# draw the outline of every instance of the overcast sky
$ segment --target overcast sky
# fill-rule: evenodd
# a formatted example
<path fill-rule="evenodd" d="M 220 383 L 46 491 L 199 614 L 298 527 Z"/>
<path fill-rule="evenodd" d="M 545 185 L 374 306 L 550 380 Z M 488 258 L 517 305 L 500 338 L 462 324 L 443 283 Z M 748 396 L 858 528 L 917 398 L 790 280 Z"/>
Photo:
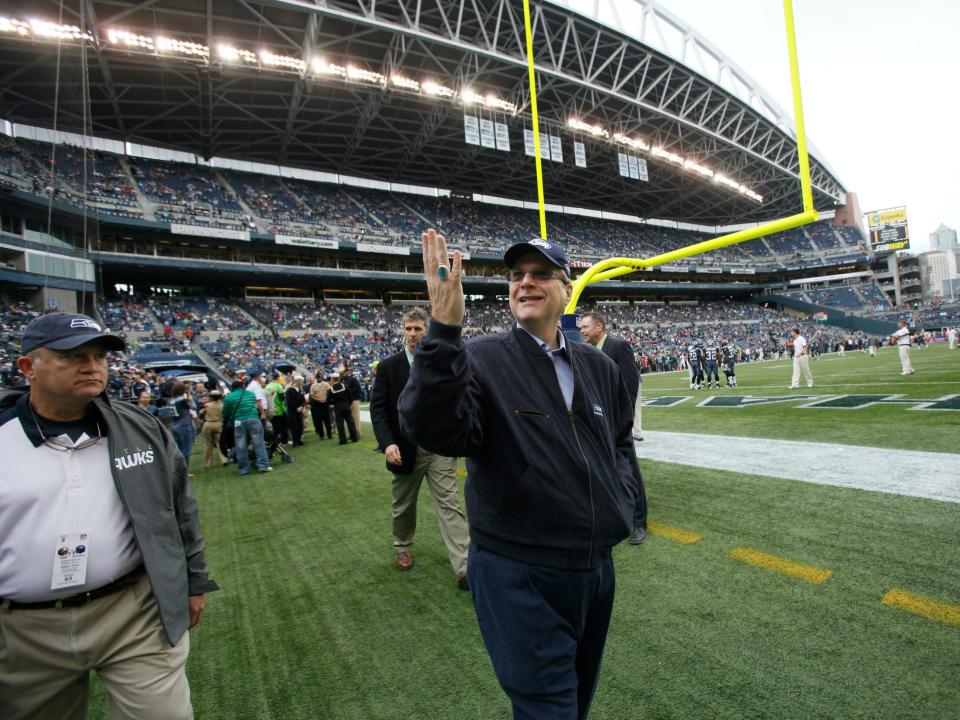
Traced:
<path fill-rule="evenodd" d="M 900 205 L 906 205 L 913 252 L 929 249 L 929 234 L 941 223 L 960 230 L 960 3 L 953 0 L 915 0 L 906 3 L 889 0 L 794 0 L 807 134 L 849 191 L 857 192 L 863 212 Z M 662 0 L 658 4 L 691 25 L 757 81 L 792 117 L 792 105 L 782 0 Z M 625 9 L 636 6 L 633 0 L 616 0 Z"/>

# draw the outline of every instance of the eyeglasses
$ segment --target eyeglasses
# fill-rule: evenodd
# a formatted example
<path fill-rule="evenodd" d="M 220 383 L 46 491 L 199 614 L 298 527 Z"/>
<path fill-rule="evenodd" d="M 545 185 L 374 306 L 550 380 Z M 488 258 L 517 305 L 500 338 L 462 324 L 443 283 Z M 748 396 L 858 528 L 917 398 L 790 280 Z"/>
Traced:
<path fill-rule="evenodd" d="M 528 273 L 535 282 L 545 282 L 554 279 L 559 279 L 554 270 L 548 269 L 537 268 L 528 270 L 518 269 L 511 269 L 506 272 L 505 276 L 509 282 L 521 282 Z"/>
<path fill-rule="evenodd" d="M 40 426 L 35 412 L 31 404 L 30 409 L 37 429 L 43 443 L 49 448 L 65 452 L 85 449 L 94 445 L 103 438 L 102 430 L 100 429 L 98 420 L 96 421 L 97 433 L 96 437 L 89 437 L 85 440 L 76 444 L 65 444 L 57 438 L 52 438 L 45 435 Z"/>

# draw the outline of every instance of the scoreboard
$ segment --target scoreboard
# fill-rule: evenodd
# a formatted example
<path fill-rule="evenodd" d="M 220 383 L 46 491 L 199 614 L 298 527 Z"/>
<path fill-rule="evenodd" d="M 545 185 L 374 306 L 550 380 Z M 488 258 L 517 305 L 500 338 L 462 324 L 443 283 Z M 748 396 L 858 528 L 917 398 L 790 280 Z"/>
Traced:
<path fill-rule="evenodd" d="M 910 249 L 909 232 L 905 207 L 895 207 L 866 213 L 867 222 L 871 247 L 876 252 L 891 252 Z"/>

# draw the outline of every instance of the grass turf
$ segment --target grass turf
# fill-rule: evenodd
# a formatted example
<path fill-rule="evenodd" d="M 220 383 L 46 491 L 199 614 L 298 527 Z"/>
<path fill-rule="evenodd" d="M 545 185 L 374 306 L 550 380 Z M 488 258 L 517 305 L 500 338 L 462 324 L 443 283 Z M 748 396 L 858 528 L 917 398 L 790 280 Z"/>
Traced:
<path fill-rule="evenodd" d="M 960 533 L 960 505 L 650 462 L 643 463 L 653 520 L 704 534 L 704 541 L 685 546 L 653 535 L 642 545 L 617 547 L 618 591 L 604 668 L 591 717 L 595 720 L 640 718 L 945 718 L 959 715 L 960 629 L 881 605 L 882 596 L 894 587 L 960 605 L 960 565 L 955 542 Z M 275 473 L 238 477 L 234 468 L 195 471 L 211 570 L 223 589 L 212 595 L 204 621 L 193 633 L 188 670 L 198 719 L 299 718 L 342 720 L 365 718 L 508 718 L 509 706 L 496 682 L 478 633 L 468 593 L 457 591 L 426 492 L 421 493 L 414 570 L 397 572 L 391 564 L 389 475 L 368 442 L 345 446 L 311 437 L 293 465 L 275 464 Z M 676 408 L 645 411 L 645 428 L 782 437 L 772 425 L 808 412 L 816 419 L 840 412 L 858 444 L 875 445 L 885 419 L 872 411 L 801 411 L 778 405 L 738 410 L 684 408 L 676 428 Z M 834 571 L 828 582 L 816 586 L 737 562 L 726 555 L 736 547 L 749 547 Z M 925 414 L 894 407 L 905 438 L 935 430 Z M 774 388 L 748 387 L 780 373 L 762 366 L 740 368 L 744 394 L 773 394 Z M 814 362 L 817 383 L 829 384 L 829 362 L 848 373 L 860 357 Z M 769 413 L 765 422 L 743 431 L 744 418 L 758 411 Z M 105 698 L 96 690 L 91 718 L 105 717 Z M 833 432 L 799 424 L 816 439 L 836 439 Z M 647 380 L 647 394 L 671 381 L 671 375 Z M 915 354 L 916 378 L 932 375 Z M 953 413 L 928 413 L 941 423 L 952 422 Z M 956 450 L 939 438 L 929 449 Z M 897 393 L 896 375 L 883 391 Z"/>
<path fill-rule="evenodd" d="M 898 355 L 894 348 L 883 348 L 875 360 L 860 352 L 848 352 L 845 357 L 826 355 L 809 363 L 816 384 L 808 391 L 801 377 L 801 390 L 788 391 L 792 373 L 792 360 L 738 365 L 736 369 L 739 388 L 690 391 L 687 371 L 644 376 L 643 393 L 645 399 L 668 395 L 678 396 L 691 395 L 695 398 L 673 407 L 645 407 L 643 418 L 644 430 L 656 430 L 814 441 L 931 451 L 956 452 L 960 420 L 960 412 L 911 411 L 908 405 L 877 405 L 862 409 L 792 409 L 808 400 L 740 408 L 701 408 L 696 405 L 711 395 L 789 396 L 814 394 L 821 398 L 836 395 L 871 394 L 897 394 L 910 399 L 935 399 L 952 394 L 960 394 L 960 352 L 949 353 L 943 343 L 924 350 L 914 348 L 911 359 L 917 374 L 901 377 Z"/>

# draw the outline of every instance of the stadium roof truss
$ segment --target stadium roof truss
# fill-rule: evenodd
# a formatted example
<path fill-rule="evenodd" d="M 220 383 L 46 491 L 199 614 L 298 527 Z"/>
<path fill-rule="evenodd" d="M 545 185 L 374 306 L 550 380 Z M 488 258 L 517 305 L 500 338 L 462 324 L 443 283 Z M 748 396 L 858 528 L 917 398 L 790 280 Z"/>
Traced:
<path fill-rule="evenodd" d="M 277 0 L 255 3 L 244 0 L 48 0 L 7 0 L 0 14 L 78 25 L 93 36 L 89 43 L 53 42 L 0 33 L 0 117 L 13 122 L 59 129 L 188 151 L 203 157 L 228 157 L 526 200 L 535 198 L 534 162 L 523 153 L 522 129 L 530 125 L 522 4 L 514 0 Z M 564 163 L 544 162 L 547 202 L 713 226 L 760 221 L 794 213 L 801 207 L 796 148 L 790 119 L 747 76 L 692 30 L 647 0 L 629 0 L 641 9 L 641 26 L 629 33 L 612 0 L 593 0 L 588 15 L 554 2 L 532 2 L 540 117 L 567 144 Z M 362 67 L 388 79 L 397 74 L 422 81 L 432 79 L 455 90 L 455 98 L 443 99 L 399 90 L 387 81 L 378 84 L 326 78 L 301 70 L 230 63 L 217 57 L 162 53 L 107 43 L 110 28 L 152 38 L 164 36 L 213 48 L 227 42 L 256 54 L 264 50 L 310 64 L 314 58 Z M 570 116 L 600 125 L 720 172 L 763 196 L 762 204 L 657 158 L 648 157 L 649 183 L 621 177 L 613 142 L 566 127 Z M 505 153 L 464 143 L 462 90 L 495 94 L 518 111 L 480 110 L 480 115 L 509 125 L 512 151 Z M 816 152 L 811 159 L 815 203 L 824 210 L 844 201 L 844 187 Z M 569 142 L 574 136 L 586 144 L 587 168 L 575 167 Z M 680 36 L 679 53 L 665 47 L 663 27 Z"/>

